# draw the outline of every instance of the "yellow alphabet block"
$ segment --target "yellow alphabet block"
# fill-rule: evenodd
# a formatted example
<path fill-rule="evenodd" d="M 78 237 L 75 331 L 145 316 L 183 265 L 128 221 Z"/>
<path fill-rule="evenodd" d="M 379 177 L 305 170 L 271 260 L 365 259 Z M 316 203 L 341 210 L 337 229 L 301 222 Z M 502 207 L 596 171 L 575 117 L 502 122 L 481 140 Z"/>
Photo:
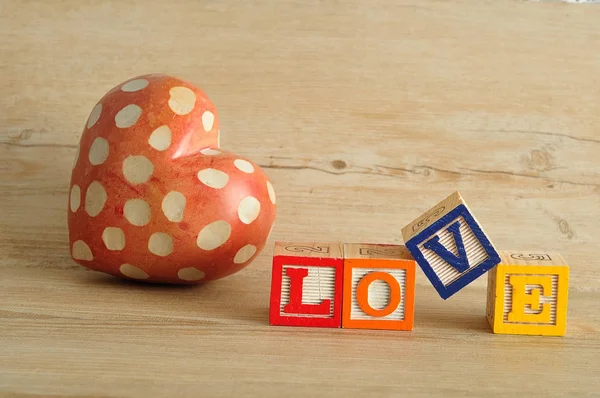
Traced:
<path fill-rule="evenodd" d="M 566 322 L 568 299 L 569 268 L 562 256 L 558 253 L 499 251 L 501 263 L 488 272 L 488 290 L 486 308 L 486 315 L 489 323 L 494 333 L 510 334 L 562 336 L 566 331 Z"/>

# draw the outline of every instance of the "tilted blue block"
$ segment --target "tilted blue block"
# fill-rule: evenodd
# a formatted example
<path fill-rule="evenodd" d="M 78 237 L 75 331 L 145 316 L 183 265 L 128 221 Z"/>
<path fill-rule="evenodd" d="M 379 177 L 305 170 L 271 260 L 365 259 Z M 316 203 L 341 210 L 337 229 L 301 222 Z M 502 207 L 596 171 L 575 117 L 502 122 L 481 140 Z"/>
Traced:
<path fill-rule="evenodd" d="M 425 274 L 443 299 L 447 299 L 501 262 L 500 256 L 458 193 L 456 192 L 403 230 L 404 237 L 409 236 L 406 245 Z"/>

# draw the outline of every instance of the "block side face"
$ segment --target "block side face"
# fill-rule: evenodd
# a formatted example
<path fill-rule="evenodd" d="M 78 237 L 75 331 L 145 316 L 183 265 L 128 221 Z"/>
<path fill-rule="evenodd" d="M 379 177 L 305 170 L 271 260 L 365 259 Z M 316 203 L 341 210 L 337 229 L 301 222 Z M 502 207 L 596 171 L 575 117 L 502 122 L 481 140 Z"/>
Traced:
<path fill-rule="evenodd" d="M 285 256 L 321 258 L 334 258 L 339 259 L 343 258 L 343 245 L 338 242 L 288 242 L 276 241 L 274 249 L 274 256 Z"/>
<path fill-rule="evenodd" d="M 344 259 L 343 274 L 343 284 L 342 291 L 343 289 L 342 302 L 342 327 L 348 327 L 348 322 L 351 321 L 350 316 L 352 304 L 352 297 L 353 293 L 352 286 L 352 260 Z"/>
<path fill-rule="evenodd" d="M 491 328 L 494 330 L 494 318 L 496 303 L 496 281 L 497 267 L 493 267 L 488 273 L 487 282 L 486 311 L 486 317 Z"/>
<path fill-rule="evenodd" d="M 540 335 L 564 335 L 566 328 L 566 304 L 567 298 L 564 294 L 565 288 L 562 282 L 568 279 L 568 268 L 563 266 L 536 266 L 511 265 L 502 267 L 504 271 L 497 281 L 500 303 L 502 310 L 495 313 L 501 317 L 498 328 L 498 333 L 513 334 Z M 566 290 L 568 295 L 568 286 Z"/>
<path fill-rule="evenodd" d="M 278 259 L 274 256 L 273 261 L 271 279 L 270 306 L 269 313 L 269 321 L 270 325 L 283 325 L 279 310 L 280 306 L 281 298 L 281 287 L 282 279 L 281 277 L 282 273 L 281 271 L 282 265 L 281 261 L 277 261 Z"/>
<path fill-rule="evenodd" d="M 406 297 L 405 306 L 405 320 L 400 330 L 412 330 L 414 326 L 415 309 L 416 287 L 416 269 L 417 265 L 415 261 L 411 261 L 406 264 L 406 284 L 405 293 L 406 291 L 405 299 Z"/>
<path fill-rule="evenodd" d="M 526 265 L 549 266 L 559 265 L 562 266 L 569 266 L 559 252 L 533 251 L 501 250 L 499 253 L 502 264 L 509 265 Z"/>
<path fill-rule="evenodd" d="M 378 244 L 345 243 L 344 246 L 344 257 L 350 259 L 372 259 L 413 260 L 412 254 L 410 252 L 404 245 Z"/>
<path fill-rule="evenodd" d="M 430 226 L 438 220 L 442 218 L 455 208 L 464 203 L 464 202 L 459 192 L 455 192 L 431 208 L 402 229 L 402 233 L 404 241 L 407 242 Z"/>
<path fill-rule="evenodd" d="M 561 272 L 558 278 L 558 293 L 557 314 L 556 327 L 557 331 L 557 335 L 563 335 L 566 333 L 567 315 L 568 311 L 569 291 L 569 287 L 570 271 L 568 267 L 561 267 Z"/>
<path fill-rule="evenodd" d="M 345 286 L 343 327 L 348 328 L 400 330 L 412 330 L 414 314 L 415 272 L 416 265 L 414 261 L 370 260 L 363 259 L 355 260 L 350 259 L 345 261 Z M 377 278 L 367 282 L 367 277 L 384 274 L 392 278 L 396 286 L 390 285 L 387 281 Z M 386 312 L 385 316 L 370 314 L 370 308 Z M 364 292 L 368 293 L 359 300 L 359 294 L 360 284 Z M 395 304 L 391 295 L 399 296 L 399 301 Z M 391 292 L 399 287 L 399 291 Z"/>
<path fill-rule="evenodd" d="M 274 260 L 271 306 L 270 311 L 271 324 L 293 326 L 340 327 L 341 323 L 342 297 L 343 259 L 328 259 L 304 257 L 278 256 Z M 305 274 L 302 278 L 301 303 L 295 303 L 312 307 L 327 308 L 325 310 L 312 313 L 291 311 L 289 306 L 292 301 L 292 274 L 299 271 Z M 329 299 L 329 305 L 323 306 L 323 302 Z M 272 298 L 275 294 L 279 295 L 278 299 Z"/>
<path fill-rule="evenodd" d="M 336 273 L 334 307 L 334 311 L 333 318 L 331 321 L 331 327 L 341 328 L 342 319 L 343 281 L 344 262 L 343 258 L 335 260 Z M 343 247 L 340 243 L 340 249 L 343 250 Z"/>
<path fill-rule="evenodd" d="M 406 245 L 413 255 L 415 259 L 434 286 L 442 298 L 446 299 L 482 275 L 500 262 L 500 257 L 475 220 L 464 205 L 460 205 L 406 243 Z"/>
<path fill-rule="evenodd" d="M 494 293 L 494 297 L 493 326 L 492 328 L 494 333 L 502 333 L 504 325 L 503 321 L 504 307 L 505 296 L 504 295 L 505 290 L 504 286 L 504 282 L 506 274 L 506 266 L 501 264 L 496 266 L 493 270 L 494 274 L 494 283 L 491 289 Z"/>

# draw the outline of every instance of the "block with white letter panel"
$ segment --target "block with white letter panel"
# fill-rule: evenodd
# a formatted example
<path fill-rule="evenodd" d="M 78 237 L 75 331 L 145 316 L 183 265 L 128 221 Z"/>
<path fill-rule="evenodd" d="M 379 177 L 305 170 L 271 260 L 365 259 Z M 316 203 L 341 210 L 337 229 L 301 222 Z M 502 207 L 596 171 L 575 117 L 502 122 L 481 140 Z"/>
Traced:
<path fill-rule="evenodd" d="M 501 263 L 488 273 L 488 291 L 486 307 L 486 315 L 493 332 L 501 334 L 543 335 L 556 336 L 563 336 L 566 332 L 566 324 L 568 301 L 569 267 L 564 259 L 559 253 L 538 251 L 523 252 L 519 251 L 500 251 Z"/>
<path fill-rule="evenodd" d="M 272 277 L 270 307 L 270 325 L 340 328 L 341 323 L 343 269 L 343 244 L 334 242 L 276 242 L 273 257 Z"/>
<path fill-rule="evenodd" d="M 402 234 L 407 247 L 425 274 L 443 299 L 447 299 L 497 265 L 500 261 L 499 255 L 478 221 L 459 193 L 455 192 L 408 225 L 402 229 Z"/>

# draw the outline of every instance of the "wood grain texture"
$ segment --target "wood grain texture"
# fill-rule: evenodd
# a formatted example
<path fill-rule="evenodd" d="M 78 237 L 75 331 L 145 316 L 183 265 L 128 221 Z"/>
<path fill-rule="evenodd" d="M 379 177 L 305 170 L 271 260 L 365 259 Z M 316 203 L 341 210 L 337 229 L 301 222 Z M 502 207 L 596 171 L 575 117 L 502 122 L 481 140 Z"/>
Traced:
<path fill-rule="evenodd" d="M 366 243 L 344 243 L 344 259 L 381 259 L 404 260 L 415 260 L 405 245 L 376 244 Z"/>
<path fill-rule="evenodd" d="M 560 265 L 561 266 L 569 266 L 569 265 L 559 252 L 549 252 L 545 253 L 535 252 L 527 252 L 511 250 L 505 250 L 498 251 L 501 259 L 501 264 L 506 265 L 525 265 L 548 266 Z"/>
<path fill-rule="evenodd" d="M 600 104 L 599 6 L 515 1 L 431 1 L 358 0 L 317 2 L 217 1 L 24 1 L 0 2 L 0 292 L 0 396 L 48 396 L 141 397 L 160 396 L 395 396 L 401 392 L 416 396 L 553 396 L 598 394 L 600 368 L 598 247 L 600 203 Z M 71 165 L 82 128 L 95 102 L 110 88 L 130 77 L 151 72 L 171 73 L 198 84 L 215 103 L 222 119 L 221 145 L 262 165 L 275 185 L 279 215 L 270 241 L 334 241 L 402 244 L 401 228 L 453 191 L 459 190 L 498 249 L 559 251 L 571 267 L 567 336 L 560 338 L 492 335 L 485 319 L 485 277 L 446 302 L 439 299 L 422 273 L 417 273 L 415 329 L 409 333 L 268 327 L 268 308 L 271 259 L 268 247 L 244 272 L 203 287 L 187 288 L 148 287 L 125 283 L 81 268 L 69 259 L 66 220 Z"/>
<path fill-rule="evenodd" d="M 339 259 L 344 257 L 344 247 L 342 243 L 336 242 L 309 242 L 303 241 L 287 242 L 275 241 L 269 250 L 272 256 L 312 257 Z"/>
<path fill-rule="evenodd" d="M 436 222 L 444 217 L 459 206 L 462 204 L 475 220 L 476 219 L 462 197 L 459 192 L 455 192 L 434 205 L 423 214 L 402 228 L 402 236 L 405 242 L 408 242 L 426 229 L 432 226 Z"/>

